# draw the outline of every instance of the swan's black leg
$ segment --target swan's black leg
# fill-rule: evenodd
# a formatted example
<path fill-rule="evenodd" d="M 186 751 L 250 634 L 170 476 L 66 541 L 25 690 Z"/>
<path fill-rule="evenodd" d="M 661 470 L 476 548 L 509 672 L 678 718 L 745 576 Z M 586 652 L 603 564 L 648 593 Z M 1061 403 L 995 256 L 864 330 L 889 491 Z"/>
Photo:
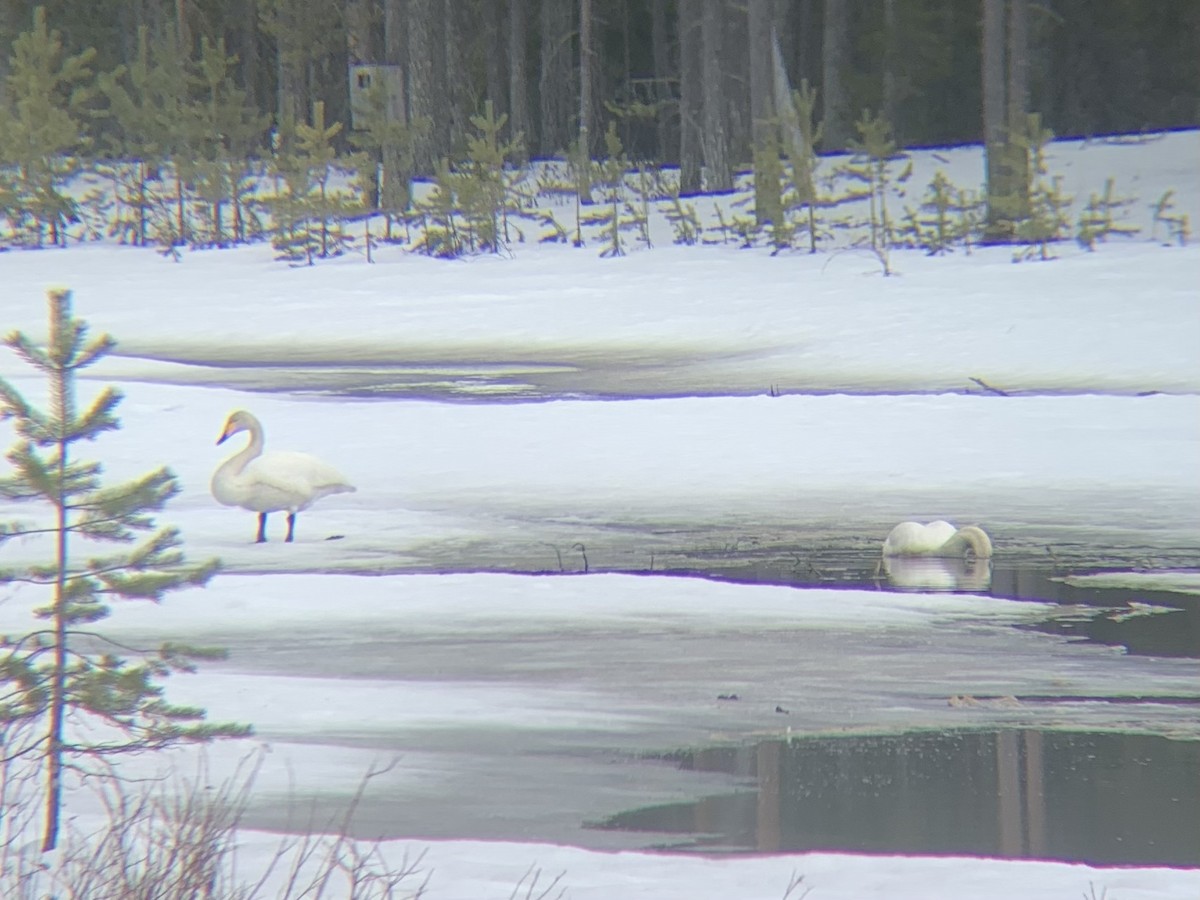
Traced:
<path fill-rule="evenodd" d="M 260 512 L 258 518 L 258 531 L 256 539 L 256 543 L 263 543 L 267 541 L 265 532 L 266 526 L 267 513 L 263 512 Z"/>
<path fill-rule="evenodd" d="M 288 518 L 287 516 L 288 528 L 287 535 L 285 541 L 288 542 L 293 542 L 294 528 L 296 513 L 289 513 Z"/>

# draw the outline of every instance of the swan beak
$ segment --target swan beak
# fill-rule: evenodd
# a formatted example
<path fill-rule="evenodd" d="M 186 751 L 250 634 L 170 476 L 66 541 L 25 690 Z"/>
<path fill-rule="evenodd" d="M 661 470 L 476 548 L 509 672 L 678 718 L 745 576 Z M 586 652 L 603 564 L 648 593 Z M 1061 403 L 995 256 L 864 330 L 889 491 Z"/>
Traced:
<path fill-rule="evenodd" d="M 217 440 L 215 445 L 220 445 L 231 436 L 232 432 L 230 429 L 230 423 L 227 422 L 223 431 Z"/>

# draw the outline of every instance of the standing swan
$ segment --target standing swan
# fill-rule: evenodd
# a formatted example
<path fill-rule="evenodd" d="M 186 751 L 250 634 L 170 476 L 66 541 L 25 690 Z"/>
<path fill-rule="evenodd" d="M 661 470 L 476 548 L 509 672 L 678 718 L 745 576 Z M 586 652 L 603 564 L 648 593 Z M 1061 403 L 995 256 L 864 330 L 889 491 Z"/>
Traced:
<path fill-rule="evenodd" d="M 286 510 L 288 514 L 287 542 L 293 541 L 296 514 L 324 496 L 356 490 L 339 472 L 325 463 L 307 454 L 292 452 L 274 452 L 263 454 L 264 438 L 262 425 L 256 417 L 247 411 L 239 410 L 229 415 L 217 445 L 242 430 L 250 433 L 250 444 L 218 466 L 211 480 L 211 493 L 221 505 L 240 507 L 258 513 L 257 543 L 266 542 L 265 528 L 268 513 Z"/>
<path fill-rule="evenodd" d="M 992 544 L 987 534 L 977 526 L 971 525 L 958 529 L 949 523 L 941 520 L 925 524 L 910 521 L 901 523 L 893 528 L 883 545 L 883 557 L 911 556 L 952 558 L 965 557 L 969 552 L 979 559 L 990 558 L 993 554 Z"/>

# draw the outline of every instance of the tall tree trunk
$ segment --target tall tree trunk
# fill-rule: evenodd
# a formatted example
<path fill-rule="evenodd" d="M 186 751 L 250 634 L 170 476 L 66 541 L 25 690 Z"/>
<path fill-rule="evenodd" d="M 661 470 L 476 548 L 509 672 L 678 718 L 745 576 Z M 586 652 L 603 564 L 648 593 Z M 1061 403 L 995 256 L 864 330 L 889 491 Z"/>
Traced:
<path fill-rule="evenodd" d="M 434 171 L 441 146 L 435 123 L 446 120 L 445 111 L 442 101 L 441 80 L 437 75 L 435 58 L 436 38 L 441 30 L 436 27 L 435 18 L 440 18 L 441 0 L 408 0 L 407 43 L 408 65 L 408 100 L 409 112 L 412 120 L 425 119 L 430 126 L 416 139 L 414 165 L 417 173 L 430 174 Z"/>
<path fill-rule="evenodd" d="M 344 18 L 345 16 L 346 49 L 349 63 L 378 63 L 382 57 L 382 49 L 379 45 L 376 29 L 378 13 L 372 0 L 346 0 Z"/>
<path fill-rule="evenodd" d="M 527 42 L 528 0 L 509 0 L 509 20 L 508 43 L 509 65 L 509 107 L 510 111 L 509 128 L 510 139 L 521 141 L 521 149 L 517 156 L 519 161 L 527 161 L 529 149 L 537 144 L 531 129 L 532 123 L 529 110 L 527 67 Z"/>
<path fill-rule="evenodd" d="M 247 104 L 253 109 L 262 109 L 262 98 L 260 78 L 259 32 L 257 19 L 253 18 L 236 31 L 237 39 L 234 46 L 238 47 L 238 65 L 241 76 L 241 84 L 246 93 Z"/>
<path fill-rule="evenodd" d="M 443 0 L 441 20 L 442 28 L 442 50 L 436 71 L 440 72 L 444 85 L 444 100 L 447 113 L 439 155 L 446 155 L 464 146 L 469 124 L 469 118 L 472 113 L 463 32 L 460 16 L 466 7 L 460 0 Z"/>
<path fill-rule="evenodd" d="M 656 118 L 656 158 L 665 164 L 676 155 L 676 148 L 672 117 L 667 109 L 672 99 L 669 84 L 674 71 L 671 62 L 669 38 L 668 0 L 650 0 L 653 69 L 655 82 L 654 97 L 659 109 Z"/>
<path fill-rule="evenodd" d="M 581 153 L 586 160 L 592 157 L 593 126 L 592 73 L 592 25 L 593 27 L 591 0 L 579 0 L 580 8 L 579 49 L 579 107 L 578 140 Z"/>
<path fill-rule="evenodd" d="M 509 107 L 507 85 L 504 70 L 505 42 L 503 38 L 504 32 L 504 4 L 498 0 L 483 4 L 483 25 L 485 37 L 485 55 L 486 99 L 491 100 L 497 117 L 508 112 Z"/>
<path fill-rule="evenodd" d="M 984 238 L 989 241 L 1004 241 L 1011 238 L 1011 219 L 1005 208 L 1005 198 L 1009 187 L 1006 183 L 1004 162 L 1007 126 L 1007 116 L 1005 46 L 1005 0 L 982 0 L 982 45 L 981 62 L 983 121 L 986 167 L 987 213 Z"/>
<path fill-rule="evenodd" d="M 678 0 L 678 29 L 680 53 L 680 193 L 693 194 L 702 191 L 702 164 L 701 131 L 703 112 L 703 44 L 701 20 L 701 0 Z"/>
<path fill-rule="evenodd" d="M 407 48 L 406 40 L 407 24 L 407 0 L 384 0 L 384 59 L 387 64 L 395 67 L 396 74 L 388 85 L 388 115 L 391 121 L 402 124 L 409 123 L 406 70 Z M 382 149 L 383 189 L 381 199 L 384 208 L 395 211 L 405 211 L 411 203 L 411 184 L 413 176 L 411 163 L 405 159 L 399 147 L 390 144 Z"/>
<path fill-rule="evenodd" d="M 901 120 L 902 79 L 900 71 L 900 63 L 902 56 L 902 48 L 900 44 L 898 0 L 884 0 L 884 35 L 885 41 L 882 84 L 882 110 L 884 119 L 891 125 L 894 137 L 899 145 L 903 145 L 903 124 Z"/>
<path fill-rule="evenodd" d="M 188 20 L 188 5 L 187 0 L 174 0 L 175 20 L 175 30 L 177 45 L 184 57 L 190 57 L 192 48 L 191 30 Z"/>
<path fill-rule="evenodd" d="M 720 53 L 721 67 L 724 74 L 722 89 L 725 108 L 726 144 L 731 171 L 736 164 L 750 159 L 752 155 L 753 131 L 749 77 L 748 27 L 746 10 L 751 4 L 721 0 L 719 18 L 722 41 Z M 768 14 L 773 4 L 769 1 L 763 4 Z"/>
<path fill-rule="evenodd" d="M 1029 103 L 1029 15 L 1028 0 L 1008 0 L 1009 9 L 1007 49 L 1008 53 L 1006 130 L 1005 139 L 1008 146 L 1006 161 L 1009 168 L 1010 188 L 1017 196 L 1017 215 L 1027 217 L 1029 208 L 1030 172 L 1027 142 Z"/>
<path fill-rule="evenodd" d="M 756 221 L 761 225 L 779 215 L 779 185 L 777 169 L 764 158 L 766 154 L 774 154 L 777 165 L 779 152 L 777 142 L 771 139 L 777 127 L 773 98 L 773 51 L 772 4 L 750 2 L 748 6 L 748 56 L 753 143 Z"/>
<path fill-rule="evenodd" d="M 820 44 L 821 32 L 818 26 L 818 4 L 822 0 L 799 0 L 796 12 L 796 27 L 797 57 L 796 76 L 792 84 L 801 84 L 806 78 L 810 85 L 821 85 L 823 80 L 821 67 L 822 55 Z M 821 86 L 821 97 L 825 89 Z"/>
<path fill-rule="evenodd" d="M 281 127 L 292 127 L 295 123 L 306 121 L 303 106 L 303 75 L 294 57 L 295 51 L 287 47 L 282 39 L 277 39 L 277 105 L 276 109 L 277 121 Z"/>
<path fill-rule="evenodd" d="M 825 0 L 823 10 L 822 72 L 823 104 L 823 148 L 830 150 L 845 150 L 851 136 L 851 117 L 845 83 L 848 61 L 849 27 L 849 7 L 846 0 Z"/>
<path fill-rule="evenodd" d="M 728 110 L 725 100 L 722 49 L 725 25 L 724 0 L 702 0 L 702 30 L 703 52 L 702 68 L 703 94 L 703 129 L 700 137 L 705 169 L 705 186 L 708 191 L 720 192 L 732 190 L 733 183 L 728 141 Z"/>
<path fill-rule="evenodd" d="M 575 136 L 571 127 L 576 105 L 575 67 L 572 50 L 573 16 L 573 4 L 566 0 L 550 0 L 541 4 L 540 26 L 541 38 L 541 68 L 539 82 L 541 125 L 541 153 L 550 156 L 567 150 Z"/>

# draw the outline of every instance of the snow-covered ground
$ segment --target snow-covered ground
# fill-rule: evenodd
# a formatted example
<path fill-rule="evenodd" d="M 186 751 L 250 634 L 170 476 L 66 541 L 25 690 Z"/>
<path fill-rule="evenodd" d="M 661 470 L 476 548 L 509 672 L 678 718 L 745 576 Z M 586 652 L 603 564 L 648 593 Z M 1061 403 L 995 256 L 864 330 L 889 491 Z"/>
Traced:
<path fill-rule="evenodd" d="M 562 246 L 518 246 L 510 257 L 443 262 L 390 252 L 303 269 L 284 268 L 265 247 L 187 254 L 176 264 L 151 252 L 104 246 L 0 255 L 0 326 L 43 334 L 45 288 L 71 286 L 79 314 L 120 341 L 119 353 L 90 374 L 125 391 L 121 431 L 100 438 L 93 451 L 114 478 L 169 464 L 184 486 L 161 520 L 181 526 L 191 557 L 221 556 L 229 574 L 156 606 L 123 606 L 105 626 L 123 637 L 210 640 L 231 648 L 231 660 L 171 681 L 169 696 L 257 726 L 259 738 L 209 749 L 219 775 L 261 741 L 271 745 L 255 787 L 254 813 L 267 825 L 289 795 L 343 802 L 372 763 L 399 758 L 364 801 L 359 834 L 401 838 L 388 852 L 427 850 L 431 897 L 507 897 L 530 865 L 562 878 L 569 897 L 781 897 L 795 872 L 816 897 L 1067 897 L 1107 889 L 1110 899 L 1197 897 L 1196 870 L 1100 869 L 1041 862 L 816 854 L 718 858 L 604 851 L 639 839 L 584 831 L 582 823 L 651 803 L 693 798 L 725 783 L 635 762 L 638 754 L 776 735 L 993 725 L 1125 729 L 1196 740 L 1195 659 L 1136 656 L 1027 627 L 1083 611 L 992 597 L 723 584 L 656 574 L 676 557 L 773 539 L 818 567 L 828 546 L 868 553 L 901 518 L 977 521 L 994 536 L 999 563 L 1070 545 L 1078 558 L 1200 563 L 1200 246 L 1166 247 L 1142 237 L 1087 251 L 1063 245 L 1055 262 L 1014 264 L 1004 248 L 938 258 L 893 253 L 894 278 L 881 278 L 874 258 L 857 254 L 769 256 L 765 251 L 661 246 L 612 260 Z M 335 464 L 359 487 L 300 514 L 293 546 L 273 516 L 270 544 L 252 545 L 254 515 L 217 506 L 208 493 L 208 475 L 228 451 L 213 446 L 225 416 L 243 406 L 265 421 L 268 448 L 307 450 Z M 1142 144 L 1058 145 L 1054 158 L 1074 192 L 1100 190 L 1110 174 L 1145 206 L 1173 187 L 1179 207 L 1200 221 L 1199 134 L 1189 131 Z M 0 592 L 0 629 L 19 630 L 41 597 L 15 585 Z M 979 152 L 963 149 L 918 155 L 918 181 L 940 164 L 967 183 Z M 1080 702 L 949 704 L 951 697 L 1157 697 L 1155 704 Z M 1193 604 L 1194 577 L 1153 571 L 1136 576 Z M 16 358 L 0 353 L 0 374 L 35 396 L 39 388 Z M 0 546 L 4 562 L 32 558 L 42 548 L 33 538 Z M 249 868 L 277 839 L 259 833 L 246 838 Z M 71 801 L 84 822 L 94 812 L 81 794 Z M 0 506 L 0 521 L 36 515 Z"/>

